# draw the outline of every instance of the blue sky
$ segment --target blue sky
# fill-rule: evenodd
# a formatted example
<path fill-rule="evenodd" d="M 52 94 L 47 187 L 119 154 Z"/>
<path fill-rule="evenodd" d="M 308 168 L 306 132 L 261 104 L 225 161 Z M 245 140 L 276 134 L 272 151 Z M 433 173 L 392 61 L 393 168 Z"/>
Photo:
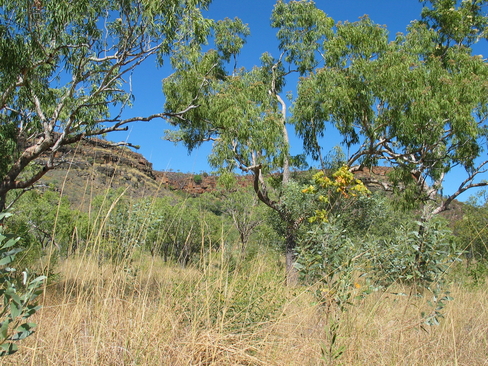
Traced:
<path fill-rule="evenodd" d="M 211 146 L 207 144 L 189 154 L 184 147 L 162 140 L 163 131 L 170 127 L 165 121 L 159 120 L 146 123 L 130 124 L 128 133 L 119 133 L 108 136 L 112 140 L 127 140 L 142 147 L 137 151 L 148 159 L 156 170 L 168 170 L 197 173 L 203 171 L 211 171 L 207 159 Z M 274 56 L 278 56 L 277 44 L 274 29 L 269 26 L 269 21 L 275 0 L 214 0 L 205 15 L 215 20 L 238 17 L 250 26 L 251 34 L 239 58 L 239 67 L 251 68 L 259 63 L 259 58 L 262 53 L 269 52 Z M 407 26 L 412 20 L 419 19 L 422 5 L 418 0 L 316 0 L 316 5 L 336 21 L 354 21 L 366 14 L 376 23 L 386 26 L 392 39 L 397 32 L 405 32 Z M 132 81 L 135 100 L 133 108 L 125 112 L 125 116 L 141 116 L 161 112 L 164 104 L 164 96 L 161 90 L 161 80 L 172 73 L 168 64 L 158 69 L 149 60 L 134 73 Z M 326 142 L 325 153 L 340 143 L 337 133 L 329 132 Z M 302 152 L 302 142 L 298 139 L 292 136 L 291 148 L 293 155 Z M 290 83 L 284 89 L 295 94 L 295 86 Z M 293 136 L 293 127 L 289 125 L 289 132 Z M 484 54 L 488 53 L 486 48 Z"/>

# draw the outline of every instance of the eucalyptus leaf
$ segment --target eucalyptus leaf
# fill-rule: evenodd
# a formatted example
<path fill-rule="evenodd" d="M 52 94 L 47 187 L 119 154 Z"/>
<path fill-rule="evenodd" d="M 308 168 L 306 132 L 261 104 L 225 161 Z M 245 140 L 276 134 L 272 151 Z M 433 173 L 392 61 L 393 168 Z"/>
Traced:
<path fill-rule="evenodd" d="M 0 345 L 0 357 L 13 354 L 18 351 L 18 347 L 15 343 L 7 342 L 9 343 L 4 343 Z"/>
<path fill-rule="evenodd" d="M 24 323 L 19 326 L 15 331 L 16 333 L 12 336 L 12 340 L 14 341 L 18 341 L 23 339 L 33 334 L 34 333 L 33 329 L 36 327 L 36 323 Z"/>

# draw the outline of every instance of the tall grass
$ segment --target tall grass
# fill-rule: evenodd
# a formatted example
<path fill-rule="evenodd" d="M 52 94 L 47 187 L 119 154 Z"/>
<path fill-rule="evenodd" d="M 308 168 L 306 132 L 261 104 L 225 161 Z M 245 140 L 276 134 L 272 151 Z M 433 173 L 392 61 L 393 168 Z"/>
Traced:
<path fill-rule="evenodd" d="M 139 268 L 137 274 L 107 264 L 99 266 L 93 258 L 72 258 L 60 263 L 58 269 L 61 279 L 49 286 L 43 299 L 43 308 L 34 320 L 38 325 L 37 334 L 21 342 L 19 353 L 1 361 L 7 365 L 281 365 L 329 365 L 322 352 L 330 341 L 327 330 L 329 314 L 321 307 L 313 304 L 313 298 L 306 287 L 288 288 L 283 285 L 283 270 L 272 254 L 262 253 L 241 271 L 230 273 L 224 262 L 216 260 L 204 268 L 183 268 L 165 263 L 156 258 L 141 256 L 133 264 L 133 268 Z M 336 363 L 347 365 L 484 365 L 488 358 L 488 291 L 480 287 L 473 289 L 453 285 L 452 294 L 455 300 L 448 305 L 444 320 L 440 326 L 422 329 L 419 308 L 425 300 L 400 297 L 387 293 L 377 293 L 357 301 L 341 318 L 337 344 L 345 346 L 345 351 Z"/>
<path fill-rule="evenodd" d="M 438 327 L 423 327 L 420 311 L 426 307 L 426 299 L 398 296 L 392 293 L 410 293 L 409 288 L 393 288 L 355 300 L 345 313 L 336 314 L 334 309 L 316 304 L 313 289 L 305 286 L 286 287 L 284 283 L 284 265 L 279 255 L 269 249 L 260 248 L 252 260 L 245 260 L 225 244 L 226 235 L 223 231 L 219 250 L 204 250 L 198 263 L 185 267 L 175 263 L 168 263 L 135 248 L 119 262 L 100 261 L 103 250 L 102 229 L 108 217 L 99 217 L 88 243 L 78 253 L 58 262 L 53 270 L 58 275 L 50 281 L 41 300 L 43 309 L 31 319 L 38 324 L 37 333 L 19 343 L 19 352 L 0 361 L 5 365 L 272 365 L 447 365 L 488 365 L 488 292 L 483 286 L 469 287 L 456 283 L 451 286 L 451 294 L 454 298 L 445 309 L 445 318 Z M 331 344 L 331 318 L 338 324 L 334 347 L 343 347 L 344 351 L 335 361 L 326 355 Z M 145 230 L 142 226 L 131 234 L 143 238 Z"/>

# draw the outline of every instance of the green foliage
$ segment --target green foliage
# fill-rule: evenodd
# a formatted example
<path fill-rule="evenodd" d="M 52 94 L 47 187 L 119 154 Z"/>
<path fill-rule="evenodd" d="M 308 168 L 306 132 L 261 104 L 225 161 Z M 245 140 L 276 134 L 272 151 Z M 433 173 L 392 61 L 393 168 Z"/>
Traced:
<path fill-rule="evenodd" d="M 440 0 L 431 2 L 433 7 L 424 9 L 422 21 L 412 22 L 406 34 L 399 34 L 393 42 L 389 42 L 387 30 L 365 17 L 354 23 L 338 23 L 336 31 L 323 42 L 321 68 L 299 80 L 297 98 L 294 104 L 293 120 L 298 134 L 304 139 L 304 149 L 316 159 L 320 157 L 322 147 L 318 141 L 329 123 L 338 128 L 345 144 L 358 149 L 350 155 L 347 165 L 377 165 L 380 160 L 387 161 L 397 168 L 396 179 L 392 181 L 409 204 L 417 200 L 432 199 L 441 188 L 446 175 L 455 165 L 465 168 L 467 179 L 461 186 L 461 192 L 482 183 L 472 183 L 487 162 L 475 160 L 482 155 L 488 112 L 487 86 L 488 66 L 483 57 L 472 55 L 469 45 L 484 37 L 488 20 L 481 10 L 484 1 L 470 2 L 466 1 Z M 437 213 L 445 209 L 460 192 L 456 192 L 453 196 L 432 210 Z"/>
<path fill-rule="evenodd" d="M 8 171 L 9 165 L 9 160 L 16 157 L 17 153 L 16 135 L 15 126 L 12 124 L 0 124 L 0 156 L 5 158 L 0 159 L 0 174 L 4 174 Z"/>
<path fill-rule="evenodd" d="M 258 226 L 263 225 L 266 217 L 264 204 L 260 203 L 260 202 L 251 188 L 246 188 L 240 187 L 235 190 L 223 193 L 224 197 L 222 208 L 224 213 L 230 217 L 239 235 L 242 255 L 245 253 L 248 243 Z"/>
<path fill-rule="evenodd" d="M 197 262 L 201 254 L 220 245 L 219 237 L 223 229 L 222 219 L 207 208 L 203 198 L 184 199 L 173 197 L 137 200 L 132 202 L 123 197 L 115 198 L 105 202 L 101 212 L 103 223 L 96 226 L 102 241 L 103 256 L 120 263 L 131 257 L 138 250 L 147 250 L 153 255 L 161 255 L 165 261 L 174 261 L 184 265 L 193 262 Z M 97 225 L 96 220 L 93 225 Z"/>
<path fill-rule="evenodd" d="M 246 42 L 245 37 L 250 36 L 250 31 L 247 25 L 244 24 L 240 19 L 236 18 L 233 20 L 226 18 L 225 20 L 217 21 L 215 25 L 215 41 L 218 50 L 224 60 L 229 62 L 231 57 L 236 57 L 240 52 Z"/>
<path fill-rule="evenodd" d="M 220 201 L 203 196 L 197 198 L 175 197 L 131 199 L 123 188 L 116 190 L 109 189 L 104 195 L 94 197 L 90 209 L 90 214 L 82 213 L 72 209 L 68 201 L 56 192 L 48 191 L 40 192 L 33 190 L 25 193 L 18 202 L 15 208 L 16 216 L 9 221 L 9 226 L 25 238 L 24 243 L 27 249 L 15 262 L 17 266 L 35 267 L 45 262 L 53 264 L 56 258 L 76 254 L 88 253 L 96 256 L 100 262 L 107 260 L 117 265 L 127 264 L 136 252 L 147 250 L 153 255 L 161 255 L 165 260 L 178 262 L 184 264 L 197 260 L 202 251 L 212 250 L 220 245 L 219 237 L 223 230 L 227 232 L 232 223 L 224 220 Z M 38 270 L 44 271 L 44 266 Z M 49 261 L 45 260 L 49 254 Z"/>
<path fill-rule="evenodd" d="M 392 234 L 400 227 L 406 227 L 414 230 L 415 224 L 411 223 L 418 219 L 418 212 L 410 210 L 398 210 L 394 200 L 391 195 L 381 191 L 377 191 L 366 197 L 361 197 L 345 210 L 338 219 L 351 235 L 364 238 L 366 234 L 379 240 L 390 238 Z"/>
<path fill-rule="evenodd" d="M 20 238 L 16 237 L 12 234 L 5 233 L 3 226 L 0 229 L 0 296 L 2 303 L 2 307 L 0 310 L 0 357 L 15 353 L 18 349 L 16 342 L 17 342 L 31 335 L 34 331 L 36 324 L 28 322 L 27 319 L 36 313 L 40 308 L 34 301 L 41 292 L 40 288 L 45 280 L 45 276 L 41 276 L 31 279 L 27 270 L 24 270 L 20 275 L 16 270 L 10 266 L 14 261 L 17 254 L 23 250 L 18 245 Z M 0 213 L 0 221 L 3 223 L 10 214 L 4 213 Z"/>
<path fill-rule="evenodd" d="M 340 146 L 334 146 L 332 150 L 327 154 L 324 161 L 322 162 L 323 166 L 322 168 L 325 170 L 334 172 L 338 170 L 343 166 L 346 165 L 346 156 L 343 150 Z"/>
<path fill-rule="evenodd" d="M 66 197 L 62 197 L 58 192 L 47 189 L 43 191 L 33 189 L 25 193 L 17 203 L 15 207 L 15 223 L 19 225 L 25 222 L 28 232 L 22 235 L 25 239 L 27 235 L 32 236 L 31 242 L 36 241 L 42 249 L 46 249 L 50 243 L 58 245 L 58 242 L 63 244 L 61 249 L 64 254 L 69 249 L 65 246 L 70 240 L 76 219 L 82 214 L 77 211 L 72 209 L 70 203 Z"/>
<path fill-rule="evenodd" d="M 339 214 L 336 218 L 336 223 L 346 229 L 349 236 L 361 238 L 366 234 L 378 236 L 389 236 L 394 227 L 398 225 L 409 216 L 404 212 L 400 212 L 390 209 L 388 204 L 388 200 L 382 192 L 375 192 L 365 196 L 360 196 L 350 202 L 339 209 Z"/>
<path fill-rule="evenodd" d="M 468 47 L 477 42 L 482 38 L 488 37 L 486 30 L 488 26 L 488 20 L 483 13 L 483 6 L 486 6 L 486 1 L 482 0 L 470 1 L 444 0 L 420 0 L 424 3 L 430 4 L 431 6 L 425 6 L 422 11 L 422 21 L 430 27 L 438 32 L 440 43 L 444 46 L 437 51 L 440 56 L 449 45 L 464 45 Z"/>
<path fill-rule="evenodd" d="M 231 172 L 225 171 L 219 176 L 218 181 L 218 185 L 228 190 L 232 189 L 236 186 L 237 182 L 236 175 Z"/>
<path fill-rule="evenodd" d="M 198 185 L 202 183 L 203 179 L 201 175 L 194 175 L 193 180 L 197 185 L 198 183 Z"/>
<path fill-rule="evenodd" d="M 327 322 L 325 328 L 328 338 L 328 344 L 321 344 L 321 350 L 323 359 L 331 364 L 341 357 L 346 348 L 337 344 L 337 338 L 340 333 L 341 317 L 353 303 L 353 296 L 360 296 L 363 292 L 358 278 L 363 272 L 361 257 L 363 256 L 361 245 L 352 241 L 345 230 L 336 224 L 322 221 L 301 237 L 297 250 L 297 261 L 295 265 L 304 281 L 312 286 L 317 302 L 325 308 Z"/>
<path fill-rule="evenodd" d="M 293 235 L 295 240 L 299 236 L 302 230 L 306 230 L 303 225 L 306 224 L 307 220 L 313 213 L 316 207 L 316 203 L 313 195 L 304 193 L 303 190 L 303 182 L 299 182 L 295 180 L 291 180 L 287 184 L 282 186 L 280 194 L 280 201 L 278 206 L 278 210 L 269 211 L 267 217 L 267 221 L 271 227 L 275 230 L 277 234 L 285 240 L 281 244 L 282 250 L 286 244 L 287 235 Z"/>
<path fill-rule="evenodd" d="M 468 270 L 467 268 L 467 273 L 472 282 L 469 286 L 476 287 L 484 287 L 486 282 L 486 279 L 488 275 L 488 265 L 484 262 L 476 262 L 474 263 L 469 265 Z"/>
<path fill-rule="evenodd" d="M 460 254 L 456 250 L 454 240 L 450 230 L 442 219 L 433 219 L 426 222 L 418 222 L 414 228 L 401 227 L 394 231 L 391 238 L 378 241 L 370 240 L 366 241 L 367 258 L 369 271 L 373 274 L 368 277 L 374 287 L 387 288 L 395 283 L 401 283 L 411 286 L 412 296 L 430 297 L 428 303 L 432 309 L 428 311 L 421 311 L 426 325 L 438 325 L 440 320 L 443 316 L 442 312 L 448 301 L 453 300 L 446 289 L 447 285 L 446 274 L 452 263 L 458 259 Z M 399 292 L 397 295 L 406 295 Z"/>
<path fill-rule="evenodd" d="M 192 122 L 191 124 L 172 121 L 181 128 L 177 133 L 168 131 L 166 138 L 175 141 L 182 141 L 190 151 L 205 141 L 212 140 L 216 141 L 209 159 L 211 166 L 231 171 L 237 167 L 247 167 L 262 163 L 268 172 L 277 166 L 282 154 L 287 152 L 283 147 L 282 127 L 276 114 L 276 107 L 268 93 L 267 79 L 262 69 L 256 68 L 250 71 L 240 70 L 229 76 L 223 76 L 224 69 L 219 69 L 217 55 L 208 53 L 201 56 L 199 63 L 192 69 L 178 71 L 164 82 L 164 90 L 167 98 L 165 107 L 171 111 L 178 111 L 183 104 L 197 100 L 200 106 L 188 112 L 185 117 Z M 257 151 L 261 151 L 260 155 L 252 154 Z"/>
<path fill-rule="evenodd" d="M 38 2 L 5 0 L 0 3 L 0 53 L 2 57 L 0 69 L 0 153 L 2 157 L 0 165 L 0 209 L 6 205 L 6 195 L 9 191 L 28 188 L 55 166 L 55 155 L 61 146 L 75 143 L 84 138 L 128 129 L 125 125 L 129 123 L 163 117 L 164 113 L 122 119 L 120 112 L 134 101 L 126 76 L 152 56 L 157 60 L 157 66 L 161 66 L 165 57 L 178 53 L 181 48 L 186 46 L 196 48 L 205 42 L 213 22 L 202 17 L 201 10 L 207 8 L 210 0 L 171 0 L 163 2 L 155 0 L 83 0 L 76 3 L 65 0 L 45 0 Z M 49 156 L 37 166 L 31 164 L 43 153 Z M 22 176 L 29 165 L 35 170 L 32 175 Z"/>
<path fill-rule="evenodd" d="M 341 313 L 346 310 L 354 295 L 364 295 L 373 291 L 384 291 L 396 284 L 411 286 L 413 296 L 431 296 L 430 300 L 431 310 L 422 312 L 426 324 L 438 324 L 447 301 L 451 299 L 448 295 L 445 278 L 448 268 L 459 256 L 453 236 L 446 223 L 440 218 L 419 222 L 415 221 L 413 212 L 397 212 L 391 200 L 384 195 L 379 193 L 353 197 L 353 192 L 362 192 L 364 188 L 350 192 L 342 189 L 356 183 L 343 174 L 346 170 L 342 169 L 333 177 L 342 179 L 331 180 L 322 174 L 315 176 L 318 183 L 303 190 L 318 197 L 317 205 L 329 205 L 329 210 L 319 209 L 313 217 L 307 231 L 299 235 L 296 266 L 303 280 L 314 285 L 317 300 L 328 308 L 334 307 Z M 332 338 L 336 333 L 340 323 L 340 318 L 330 320 L 329 329 Z M 324 355 L 332 356 L 336 350 L 332 344 L 323 347 Z M 335 195 L 319 194 L 319 189 L 323 192 L 332 191 Z"/>
<path fill-rule="evenodd" d="M 328 38 L 332 36 L 332 28 L 335 22 L 322 11 L 316 8 L 315 4 L 311 1 L 291 1 L 287 3 L 280 0 L 275 4 L 271 17 L 271 27 L 278 28 L 277 37 L 279 41 L 279 47 L 285 54 L 285 61 L 298 66 L 298 70 L 302 75 L 312 70 L 318 65 L 317 54 L 321 44 Z"/>
<path fill-rule="evenodd" d="M 21 268 L 26 267 L 34 269 L 38 272 L 48 275 L 52 275 L 53 265 L 60 256 L 68 256 L 76 246 L 86 241 L 88 233 L 88 219 L 86 214 L 72 208 L 70 203 L 66 197 L 61 197 L 58 192 L 47 189 L 43 191 L 33 189 L 24 193 L 18 200 L 11 211 L 15 214 L 9 221 L 9 228 L 22 237 L 25 250 L 15 261 L 15 265 Z M 49 273 L 44 272 L 48 269 Z"/>
<path fill-rule="evenodd" d="M 422 288 L 428 288 L 432 285 L 436 286 L 441 283 L 450 263 L 456 259 L 457 255 L 452 234 L 445 223 L 439 219 L 424 223 L 413 223 L 409 226 L 399 227 L 390 233 L 390 238 L 385 238 L 378 241 L 372 240 L 368 242 L 368 257 L 370 265 L 375 274 L 374 284 L 386 288 L 396 282 L 414 284 Z"/>
<path fill-rule="evenodd" d="M 220 237 L 223 229 L 221 219 L 210 212 L 201 210 L 198 202 L 181 201 L 172 208 L 174 213 L 171 224 L 167 230 L 167 234 L 161 244 L 165 256 L 169 256 L 183 264 L 196 259 L 195 257 L 203 251 L 208 251 L 220 246 L 221 244 L 218 238 Z"/>
<path fill-rule="evenodd" d="M 185 113 L 185 119 L 172 118 L 171 122 L 177 127 L 178 131 L 166 131 L 166 138 L 172 141 L 183 142 L 190 151 L 205 141 L 214 141 L 212 152 L 209 161 L 213 167 L 231 171 L 236 168 L 250 171 L 251 167 L 260 168 L 264 174 L 281 169 L 286 170 L 292 159 L 288 156 L 288 136 L 286 130 L 286 104 L 279 95 L 285 82 L 285 78 L 289 73 L 285 68 L 285 62 L 294 71 L 304 74 L 311 71 L 316 65 L 315 57 L 318 46 L 332 30 L 333 22 L 310 1 L 293 1 L 286 3 L 280 1 L 275 5 L 271 18 L 271 26 L 276 28 L 282 54 L 278 59 L 268 53 L 262 54 L 261 65 L 250 70 L 232 68 L 231 73 L 224 69 L 231 56 L 235 58 L 245 43 L 245 38 L 249 33 L 249 29 L 238 19 L 227 19 L 215 24 L 215 40 L 217 51 L 212 50 L 205 52 L 188 47 L 182 50 L 188 61 L 181 61 L 179 54 L 174 57 L 175 73 L 165 80 L 163 87 L 166 98 L 165 108 L 172 113 L 178 111 L 186 105 L 192 104 L 200 106 Z M 304 159 L 296 159 L 296 164 L 302 164 Z M 293 69 L 296 64 L 299 70 Z"/>
<path fill-rule="evenodd" d="M 468 259 L 486 263 L 488 259 L 488 243 L 486 239 L 488 227 L 488 202 L 486 199 L 485 192 L 481 191 L 478 195 L 478 198 L 482 198 L 484 202 L 478 203 L 476 197 L 471 197 L 464 209 L 464 214 L 462 219 L 456 222 L 455 227 L 456 240 L 457 240 L 459 249 L 466 252 Z"/>
<path fill-rule="evenodd" d="M 340 323 L 336 321 L 332 321 L 326 328 L 326 330 L 330 340 L 328 345 L 321 343 L 321 349 L 322 359 L 328 364 L 333 365 L 342 355 L 346 349 L 344 345 L 337 347 L 337 343 L 339 334 Z"/>
<path fill-rule="evenodd" d="M 346 231 L 340 228 L 340 226 L 329 223 L 321 223 L 308 232 L 303 237 L 297 249 L 298 253 L 296 267 L 299 271 L 303 279 L 308 283 L 314 283 L 318 285 L 315 294 L 318 300 L 328 307 L 337 307 L 342 313 L 350 303 L 352 294 L 358 285 L 355 281 L 356 272 L 360 270 L 360 263 L 358 260 L 361 256 L 361 246 L 353 242 L 347 235 Z"/>
<path fill-rule="evenodd" d="M 92 232 L 89 239 L 88 244 L 93 246 L 92 250 L 98 250 L 100 257 L 108 259 L 116 264 L 124 263 L 129 260 L 135 249 L 141 247 L 143 238 L 141 235 L 146 219 L 146 214 L 149 207 L 149 203 L 144 201 L 133 201 L 125 195 L 125 189 L 109 190 L 104 196 L 98 196 L 93 200 L 92 209 L 98 214 L 93 217 L 91 225 Z M 84 249 L 90 251 L 91 248 Z"/>

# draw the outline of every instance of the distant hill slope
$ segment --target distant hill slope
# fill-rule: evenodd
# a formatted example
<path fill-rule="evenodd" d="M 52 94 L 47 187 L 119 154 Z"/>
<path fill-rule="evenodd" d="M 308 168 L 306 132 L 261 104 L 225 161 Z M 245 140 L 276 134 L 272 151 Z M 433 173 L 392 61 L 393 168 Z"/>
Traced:
<path fill-rule="evenodd" d="M 63 163 L 53 170 L 47 173 L 40 183 L 53 186 L 56 190 L 62 191 L 74 205 L 83 207 L 89 203 L 92 197 L 102 194 L 109 188 L 122 188 L 127 189 L 126 195 L 136 198 L 151 196 L 165 196 L 180 192 L 184 192 L 193 196 L 214 190 L 217 184 L 217 177 L 211 175 L 203 174 L 196 178 L 194 174 L 175 172 L 163 172 L 153 170 L 152 164 L 140 154 L 125 147 L 112 146 L 109 142 L 99 139 L 91 139 L 81 141 L 78 145 L 61 147 L 58 157 Z M 387 181 L 386 173 L 392 168 L 384 167 L 376 167 L 355 172 L 355 176 L 363 181 L 370 190 L 383 189 Z M 452 209 L 442 214 L 452 221 L 462 218 L 462 203 L 456 201 L 452 205 Z M 241 177 L 240 185 L 251 184 L 252 180 L 250 176 Z"/>
<path fill-rule="evenodd" d="M 133 198 L 152 196 L 164 196 L 169 194 L 173 191 L 182 191 L 194 195 L 215 189 L 216 185 L 216 177 L 206 175 L 201 177 L 201 181 L 195 179 L 193 174 L 187 174 L 175 172 L 162 172 L 153 170 L 152 164 L 140 154 L 125 147 L 112 146 L 109 142 L 98 139 L 86 139 L 75 145 L 62 147 L 59 151 L 57 158 L 61 164 L 49 172 L 41 179 L 40 184 L 51 186 L 65 194 L 73 204 L 80 204 L 85 201 L 89 202 L 90 197 L 102 194 L 109 188 L 122 188 L 127 189 L 127 194 Z M 46 159 L 42 157 L 38 160 Z"/>

